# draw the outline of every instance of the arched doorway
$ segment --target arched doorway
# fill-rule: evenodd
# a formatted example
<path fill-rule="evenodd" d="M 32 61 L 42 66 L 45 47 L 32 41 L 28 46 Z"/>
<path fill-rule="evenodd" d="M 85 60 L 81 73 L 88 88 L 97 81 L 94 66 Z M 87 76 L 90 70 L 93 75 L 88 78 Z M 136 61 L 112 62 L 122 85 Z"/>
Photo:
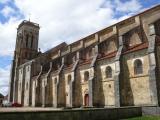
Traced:
<path fill-rule="evenodd" d="M 89 94 L 85 94 L 84 99 L 84 106 L 89 106 Z"/>

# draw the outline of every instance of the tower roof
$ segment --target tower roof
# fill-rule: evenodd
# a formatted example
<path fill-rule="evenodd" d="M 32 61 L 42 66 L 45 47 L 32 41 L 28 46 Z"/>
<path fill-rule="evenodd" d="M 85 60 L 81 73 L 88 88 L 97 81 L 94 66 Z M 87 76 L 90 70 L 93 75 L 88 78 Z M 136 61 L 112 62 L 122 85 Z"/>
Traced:
<path fill-rule="evenodd" d="M 18 29 L 24 25 L 33 26 L 39 28 L 40 28 L 39 25 L 39 24 L 29 21 L 25 20 L 23 21 L 19 24 Z"/>

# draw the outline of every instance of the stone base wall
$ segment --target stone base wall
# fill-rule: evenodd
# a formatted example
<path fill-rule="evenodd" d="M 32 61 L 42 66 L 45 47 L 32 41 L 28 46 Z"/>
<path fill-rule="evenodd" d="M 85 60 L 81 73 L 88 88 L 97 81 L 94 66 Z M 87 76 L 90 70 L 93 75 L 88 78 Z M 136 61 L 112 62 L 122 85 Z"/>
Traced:
<path fill-rule="evenodd" d="M 142 115 L 142 111 L 141 107 L 128 107 L 124 108 L 100 108 L 102 109 L 94 108 L 90 109 L 90 108 L 74 110 L 52 110 L 48 108 L 41 110 L 36 110 L 36 108 L 35 108 L 31 110 L 23 110 L 19 109 L 18 111 L 10 111 L 9 110 L 6 112 L 0 112 L 0 120 L 33 120 L 31 119 L 38 120 L 112 120 L 123 119 L 127 118 L 140 116 Z M 26 108 L 21 108 L 24 109 Z"/>

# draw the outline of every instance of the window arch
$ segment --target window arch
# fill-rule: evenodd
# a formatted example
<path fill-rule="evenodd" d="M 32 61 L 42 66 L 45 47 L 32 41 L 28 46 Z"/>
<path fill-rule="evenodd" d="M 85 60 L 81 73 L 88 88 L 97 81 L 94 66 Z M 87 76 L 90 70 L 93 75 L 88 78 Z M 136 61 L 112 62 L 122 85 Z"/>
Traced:
<path fill-rule="evenodd" d="M 134 61 L 134 74 L 136 75 L 144 73 L 143 72 L 143 65 L 141 60 L 139 59 L 138 59 Z"/>
<path fill-rule="evenodd" d="M 68 75 L 68 86 L 70 84 L 71 80 L 71 75 Z"/>
<path fill-rule="evenodd" d="M 84 81 L 88 81 L 89 79 L 89 72 L 87 71 L 85 71 L 84 76 Z"/>
<path fill-rule="evenodd" d="M 105 71 L 106 77 L 107 78 L 112 78 L 112 68 L 109 66 L 107 66 Z"/>

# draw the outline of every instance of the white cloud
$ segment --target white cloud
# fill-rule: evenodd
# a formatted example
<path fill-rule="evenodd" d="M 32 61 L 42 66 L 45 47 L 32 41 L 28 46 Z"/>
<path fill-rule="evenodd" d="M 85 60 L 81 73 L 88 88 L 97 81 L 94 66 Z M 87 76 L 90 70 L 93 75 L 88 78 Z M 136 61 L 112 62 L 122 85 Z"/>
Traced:
<path fill-rule="evenodd" d="M 18 7 L 21 11 L 26 17 L 27 18 L 29 13 L 33 14 L 31 16 L 31 20 L 36 22 L 40 24 L 41 28 L 40 33 L 40 47 L 45 50 L 52 47 L 57 44 L 63 41 L 65 41 L 69 43 L 77 40 L 82 37 L 98 30 L 118 21 L 118 19 L 114 19 L 114 12 L 113 8 L 112 1 L 100 0 L 83 0 L 79 1 L 71 0 L 56 0 L 52 1 L 48 0 L 40 0 L 42 1 L 37 3 L 37 0 L 26 0 L 28 1 L 15 0 Z M 137 6 L 133 6 L 139 8 L 140 5 L 135 0 L 131 0 L 126 2 L 126 6 L 131 4 L 136 3 Z M 115 7 L 119 6 L 121 5 L 120 1 L 119 3 L 117 3 Z M 135 10 L 129 10 L 130 6 L 128 9 L 129 12 Z M 105 5 L 105 8 L 100 6 Z"/>
<path fill-rule="evenodd" d="M 28 0 L 24 1 L 20 0 L 15 0 L 15 4 L 18 9 L 19 9 L 21 14 L 25 16 L 25 19 L 29 19 L 29 15 L 31 12 L 31 21 L 38 23 L 41 25 L 40 34 L 39 46 L 44 50 L 48 49 L 64 41 L 70 43 L 79 39 L 89 34 L 107 26 L 118 21 L 123 18 L 116 19 L 115 17 L 115 13 L 114 9 L 116 8 L 120 10 L 119 5 L 120 7 L 122 3 L 118 0 L 115 0 L 116 4 L 115 3 L 113 7 L 113 1 L 109 0 L 108 1 L 104 0 L 83 0 L 79 1 L 71 0 L 40 0 L 42 1 L 34 0 Z M 0 24 L 0 41 L 3 41 L 3 44 L 0 44 L 0 55 L 13 54 L 14 46 L 15 48 L 16 34 L 16 29 L 18 25 L 22 19 L 19 20 L 19 16 L 13 17 L 11 16 L 8 22 L 4 24 Z M 134 0 L 130 0 L 122 4 L 125 6 L 132 4 L 134 4 L 134 8 L 139 8 L 140 5 L 138 1 Z M 4 10 L 6 15 L 9 15 L 10 12 L 18 12 L 6 7 L 5 8 L 9 10 Z M 128 6 L 127 11 L 132 12 L 134 12 L 133 8 Z M 120 11 L 124 11 L 125 7 Z"/>
<path fill-rule="evenodd" d="M 14 0 L 16 7 L 21 11 L 14 11 L 10 8 L 6 8 L 2 13 L 7 16 L 11 13 L 15 14 L 20 13 L 22 14 L 18 16 L 10 16 L 8 21 L 4 24 L 0 23 L 0 55 L 12 55 L 15 47 L 16 37 L 16 29 L 18 25 L 22 20 L 19 16 L 24 15 L 25 19 L 29 19 L 29 14 L 31 14 L 31 21 L 39 23 L 41 27 L 40 32 L 39 46 L 44 50 L 46 50 L 64 41 L 70 43 L 79 39 L 89 34 L 101 29 L 118 21 L 128 17 L 130 15 L 126 15 L 119 18 L 115 18 L 115 12 L 119 11 L 123 12 L 132 13 L 140 9 L 140 3 L 136 0 L 131 0 L 123 3 L 118 0 L 114 0 L 114 5 L 112 0 L 82 0 L 78 1 L 74 0 Z M 9 76 L 9 69 L 5 68 L 0 68 L 0 85 L 3 83 L 8 84 Z M 0 91 L 6 93 L 8 87 L 1 87 Z M 5 3 L 10 0 L 3 0 L 3 3 Z M 0 0 L 0 4 L 2 1 Z"/>
<path fill-rule="evenodd" d="M 8 6 L 5 6 L 1 11 L 1 12 L 3 15 L 3 16 L 7 18 L 8 17 L 13 13 L 16 11 L 12 8 Z"/>
<path fill-rule="evenodd" d="M 10 65 L 4 68 L 0 68 L 0 93 L 4 94 L 2 95 L 7 95 L 8 93 L 9 81 L 10 69 Z"/>
<path fill-rule="evenodd" d="M 74 41 L 85 35 L 95 31 L 107 25 L 112 21 L 109 20 L 113 17 L 113 12 L 111 8 L 100 8 L 101 4 L 102 4 L 106 1 L 104 0 L 94 0 L 96 1 L 91 0 L 85 1 L 87 0 L 82 0 L 78 2 L 74 0 L 56 0 L 52 1 L 48 0 L 41 0 L 41 2 L 39 2 L 37 7 L 35 7 L 35 3 L 37 6 L 37 0 L 28 0 L 26 1 L 16 0 L 16 4 L 20 9 L 23 15 L 24 13 L 27 18 L 29 13 L 31 13 L 31 20 L 36 22 L 40 24 L 41 28 L 40 33 L 40 45 L 43 49 L 50 48 L 56 44 L 57 44 L 63 41 Z M 108 4 L 110 4 L 109 1 Z"/>
<path fill-rule="evenodd" d="M 4 24 L 0 23 L 0 43 L 1 41 L 0 48 L 0 54 L 1 56 L 8 55 L 13 55 L 13 51 L 15 47 L 16 35 L 16 29 L 18 25 L 20 22 L 21 21 L 16 20 L 18 19 L 13 18 L 11 19 L 6 23 Z"/>
<path fill-rule="evenodd" d="M 115 0 L 116 6 L 117 6 L 116 9 L 117 11 L 122 12 L 134 12 L 140 10 L 141 7 L 142 9 L 142 5 L 137 1 L 139 0 L 132 0 L 125 2 L 123 2 L 119 0 Z"/>

